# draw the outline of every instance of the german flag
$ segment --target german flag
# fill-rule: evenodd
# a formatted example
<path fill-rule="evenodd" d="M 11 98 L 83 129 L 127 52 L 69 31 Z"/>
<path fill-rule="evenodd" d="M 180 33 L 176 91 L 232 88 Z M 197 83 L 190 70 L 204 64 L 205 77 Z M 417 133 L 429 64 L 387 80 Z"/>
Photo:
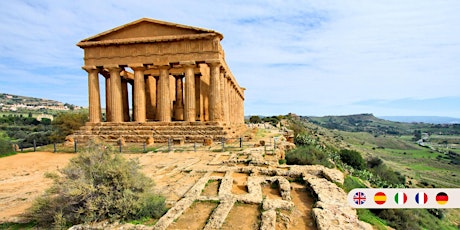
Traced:
<path fill-rule="evenodd" d="M 436 197 L 436 202 L 441 205 L 443 205 L 447 203 L 448 201 L 448 195 L 446 193 L 442 192 L 441 192 L 437 194 Z"/>
<path fill-rule="evenodd" d="M 385 193 L 381 192 L 377 192 L 374 196 L 374 200 L 376 204 L 381 205 L 385 203 L 387 198 Z"/>

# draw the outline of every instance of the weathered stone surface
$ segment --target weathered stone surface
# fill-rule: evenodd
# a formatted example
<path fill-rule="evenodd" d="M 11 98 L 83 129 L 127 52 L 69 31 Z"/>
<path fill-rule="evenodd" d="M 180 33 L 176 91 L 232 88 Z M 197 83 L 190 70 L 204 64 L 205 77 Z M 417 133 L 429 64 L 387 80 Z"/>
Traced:
<path fill-rule="evenodd" d="M 155 173 L 164 173 L 164 177 L 171 177 L 179 173 L 187 172 L 187 176 L 174 183 L 179 184 L 188 177 L 201 176 L 192 184 L 179 186 L 174 190 L 167 190 L 170 185 L 162 188 L 166 192 L 175 194 L 178 199 L 168 202 L 172 207 L 156 224 L 152 229 L 167 229 L 173 221 L 180 217 L 195 201 L 210 201 L 219 203 L 210 215 L 204 229 L 217 229 L 221 228 L 228 214 L 235 203 L 258 204 L 261 208 L 261 224 L 260 229 L 275 229 L 277 222 L 277 214 L 283 223 L 290 223 L 290 214 L 283 214 L 279 210 L 292 210 L 296 205 L 291 199 L 291 185 L 289 180 L 303 178 L 307 189 L 311 189 L 312 194 L 317 200 L 312 209 L 312 213 L 318 229 L 372 229 L 370 225 L 358 220 L 356 211 L 347 204 L 347 194 L 334 183 L 343 183 L 343 174 L 335 169 L 330 169 L 320 165 L 292 166 L 286 165 L 280 166 L 264 159 L 264 147 L 246 149 L 236 153 L 223 152 L 208 156 L 206 163 L 198 159 L 191 159 L 180 167 L 172 169 L 166 165 L 159 165 Z M 246 184 L 248 193 L 234 194 L 232 190 L 235 173 L 244 173 L 248 174 Z M 216 195 L 203 196 L 202 192 L 209 180 L 220 180 L 220 185 Z M 263 195 L 262 188 L 264 184 L 277 185 L 272 187 L 278 188 L 280 197 L 271 198 Z M 127 225 L 120 229 L 125 229 L 132 226 Z M 142 229 L 146 226 L 136 226 L 136 228 Z M 281 142 L 279 142 L 281 146 L 287 146 Z"/>
<path fill-rule="evenodd" d="M 225 61 L 225 55 L 220 43 L 224 36 L 215 31 L 144 18 L 132 22 L 80 41 L 77 45 L 84 50 L 84 69 L 88 74 L 89 114 L 90 122 L 85 126 L 90 128 L 93 124 L 110 123 L 114 128 L 113 133 L 107 134 L 107 130 L 89 129 L 82 128 L 73 137 L 82 142 L 99 135 L 105 140 L 114 141 L 122 135 L 127 142 L 144 142 L 149 135 L 154 137 L 156 142 L 164 142 L 168 134 L 155 135 L 154 130 L 147 133 L 139 134 L 134 126 L 123 127 L 123 123 L 135 123 L 141 127 L 148 123 L 196 122 L 201 123 L 212 121 L 221 129 L 231 127 L 227 132 L 195 134 L 193 130 L 182 130 L 183 133 L 170 135 L 174 138 L 182 137 L 185 141 L 191 136 L 192 141 L 202 141 L 203 137 L 217 139 L 222 137 L 231 138 L 242 134 L 240 128 L 244 126 L 244 88 L 240 87 Z M 107 122 L 102 122 L 99 74 L 106 78 L 105 84 L 106 118 Z M 132 84 L 133 108 L 129 109 L 128 96 L 128 82 Z M 121 129 L 128 132 L 122 133 Z"/>
<path fill-rule="evenodd" d="M 203 145 L 206 146 L 211 146 L 213 142 L 214 141 L 210 138 L 205 138 L 203 141 Z"/>
<path fill-rule="evenodd" d="M 274 209 L 270 209 L 270 210 L 262 212 L 262 221 L 260 229 L 263 230 L 275 230 L 276 226 L 276 212 Z"/>
<path fill-rule="evenodd" d="M 65 139 L 64 145 L 67 146 L 73 146 L 75 143 L 75 141 L 73 137 L 69 136 L 68 135 Z"/>
<path fill-rule="evenodd" d="M 148 137 L 146 140 L 146 145 L 149 146 L 153 146 L 154 144 L 154 138 L 152 137 Z"/>

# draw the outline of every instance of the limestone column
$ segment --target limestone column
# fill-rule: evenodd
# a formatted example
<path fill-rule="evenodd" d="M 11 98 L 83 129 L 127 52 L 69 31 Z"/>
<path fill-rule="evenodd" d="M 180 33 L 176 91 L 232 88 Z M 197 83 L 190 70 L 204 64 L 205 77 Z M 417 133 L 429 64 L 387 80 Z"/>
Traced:
<path fill-rule="evenodd" d="M 108 67 L 108 68 L 110 75 L 110 81 L 111 107 L 110 105 L 111 121 L 114 122 L 123 122 L 123 107 L 122 90 L 120 73 L 121 69 L 117 66 L 111 66 L 113 67 Z"/>
<path fill-rule="evenodd" d="M 112 121 L 111 112 L 111 90 L 110 79 L 110 75 L 108 75 L 105 77 L 106 89 L 106 121 L 110 122 Z"/>
<path fill-rule="evenodd" d="M 204 121 L 203 110 L 203 104 L 201 94 L 201 79 L 199 74 L 196 74 L 194 80 L 195 78 L 195 107 L 196 115 L 195 120 L 197 120 Z"/>
<path fill-rule="evenodd" d="M 169 66 L 163 65 L 165 66 L 159 66 L 160 74 L 158 84 L 158 98 L 159 98 L 157 106 L 158 113 L 158 118 L 160 122 L 170 122 L 171 120 L 171 105 L 170 96 L 169 75 Z"/>
<path fill-rule="evenodd" d="M 148 75 L 146 79 L 146 90 L 145 88 L 146 94 L 146 118 L 150 120 L 154 120 L 155 118 L 156 109 L 157 105 L 157 98 L 156 94 L 157 86 L 156 88 L 157 81 L 155 77 L 151 75 Z"/>
<path fill-rule="evenodd" d="M 220 83 L 219 79 L 220 75 L 220 63 L 218 62 L 211 62 L 213 63 L 208 63 L 208 64 L 210 68 L 210 81 L 209 102 L 209 117 L 211 121 L 222 121 L 221 106 L 222 106 L 221 101 Z"/>
<path fill-rule="evenodd" d="M 240 103 L 240 119 L 239 123 L 244 124 L 244 94 L 245 88 L 241 88 L 242 96 L 241 94 Z"/>
<path fill-rule="evenodd" d="M 123 110 L 122 108 L 123 114 L 123 120 L 124 122 L 128 122 L 130 121 L 129 106 L 128 86 L 128 82 L 126 79 L 122 79 L 121 81 L 122 95 L 122 101 Z"/>
<path fill-rule="evenodd" d="M 85 67 L 81 67 L 88 73 L 88 85 L 89 107 L 89 122 L 101 122 L 101 116 L 100 95 L 99 79 L 98 76 L 99 71 L 96 67 L 92 67 L 84 66 Z"/>
<path fill-rule="evenodd" d="M 225 73 L 223 73 L 222 76 L 221 80 L 222 84 L 222 98 L 223 114 L 223 118 L 224 122 L 229 123 L 229 117 L 228 94 L 227 81 L 227 77 Z"/>
<path fill-rule="evenodd" d="M 235 111 L 236 109 L 236 94 L 235 89 L 233 84 L 232 87 L 232 111 Z M 234 113 L 232 113 L 232 120 L 234 124 L 236 121 L 236 114 Z"/>
<path fill-rule="evenodd" d="M 174 116 L 175 120 L 182 121 L 184 120 L 184 110 L 183 91 L 183 87 L 182 76 L 175 76 L 176 80 L 175 83 L 176 87 L 175 91 L 176 95 L 175 96 L 176 98 L 174 112 Z"/>
<path fill-rule="evenodd" d="M 146 95 L 145 84 L 144 73 L 145 67 L 142 65 L 138 65 L 134 66 L 130 66 L 131 68 L 134 72 L 134 83 L 133 90 L 134 94 L 133 99 L 133 109 L 134 121 L 139 122 L 145 122 L 146 120 Z"/>
<path fill-rule="evenodd" d="M 190 62 L 190 63 L 183 64 L 185 71 L 185 93 L 184 114 L 184 120 L 190 122 L 192 122 L 196 121 L 196 103 L 195 86 L 194 63 Z"/>

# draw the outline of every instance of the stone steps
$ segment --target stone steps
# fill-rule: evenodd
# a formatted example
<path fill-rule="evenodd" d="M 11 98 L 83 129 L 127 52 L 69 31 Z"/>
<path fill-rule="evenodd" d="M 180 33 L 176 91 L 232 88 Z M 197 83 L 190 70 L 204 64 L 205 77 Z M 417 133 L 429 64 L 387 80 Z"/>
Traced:
<path fill-rule="evenodd" d="M 115 123 L 109 122 L 104 123 L 88 123 L 83 127 L 80 128 L 72 137 L 79 142 L 86 142 L 93 138 L 98 138 L 105 141 L 114 142 L 122 138 L 123 138 L 125 142 L 135 142 L 140 143 L 145 142 L 148 138 L 152 137 L 156 143 L 163 143 L 168 141 L 168 139 L 180 139 L 190 143 L 197 142 L 202 142 L 206 139 L 212 139 L 219 142 L 223 137 L 228 138 L 238 137 L 239 131 L 241 131 L 241 125 L 231 126 L 225 124 L 221 124 L 217 122 L 150 122 L 143 123 L 133 122 Z"/>

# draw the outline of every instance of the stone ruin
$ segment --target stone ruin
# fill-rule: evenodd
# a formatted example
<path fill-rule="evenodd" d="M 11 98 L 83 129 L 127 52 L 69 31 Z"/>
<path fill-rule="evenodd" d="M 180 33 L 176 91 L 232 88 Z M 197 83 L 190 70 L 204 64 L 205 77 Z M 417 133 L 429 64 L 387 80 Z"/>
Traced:
<path fill-rule="evenodd" d="M 223 137 L 238 137 L 244 127 L 244 88 L 240 87 L 225 60 L 224 52 L 220 43 L 224 36 L 216 31 L 145 18 L 135 21 L 82 40 L 77 45 L 84 50 L 84 69 L 88 74 L 89 116 L 89 122 L 72 136 L 77 142 L 84 142 L 92 138 L 98 138 L 108 142 L 122 138 L 127 142 L 144 142 L 151 137 L 157 142 L 165 142 L 170 138 L 192 142 L 206 138 L 219 139 Z M 106 110 L 104 119 L 101 106 L 101 95 L 99 83 L 99 75 L 105 78 L 105 98 Z M 130 87 L 132 94 L 131 109 L 128 96 Z"/>
<path fill-rule="evenodd" d="M 120 229 L 174 229 L 175 222 L 196 202 L 212 202 L 217 203 L 216 207 L 209 215 L 205 225 L 202 229 L 220 229 L 224 224 L 231 210 L 238 204 L 249 204 L 258 205 L 260 212 L 260 223 L 257 229 L 276 229 L 278 224 L 282 223 L 287 224 L 292 221 L 289 212 L 296 208 L 297 204 L 293 202 L 292 195 L 293 188 L 292 181 L 303 181 L 303 187 L 312 194 L 314 202 L 311 213 L 315 223 L 309 223 L 319 229 L 372 229 L 372 226 L 359 220 L 356 211 L 347 204 L 347 194 L 336 184 L 344 184 L 344 174 L 336 169 L 330 169 L 320 165 L 302 166 L 295 166 L 279 165 L 277 161 L 269 160 L 264 147 L 256 147 L 233 153 L 225 152 L 213 154 L 209 161 L 204 164 L 199 164 L 194 159 L 181 166 L 175 165 L 171 171 L 164 168 L 164 177 L 173 177 L 178 174 L 198 178 L 193 184 L 180 186 L 166 185 L 158 190 L 174 195 L 178 198 L 169 201 L 171 208 L 151 227 L 142 225 L 120 224 L 107 225 L 100 227 L 91 226 L 95 229 L 107 228 Z M 246 174 L 247 178 L 243 185 L 247 191 L 242 194 L 236 193 L 231 189 L 237 184 L 235 174 Z M 208 196 L 203 192 L 210 181 L 219 181 L 217 193 Z M 279 197 L 272 197 L 265 195 L 262 190 L 266 185 L 273 186 L 278 191 Z M 84 229 L 87 225 L 76 225 L 72 229 Z M 174 184 L 182 184 L 178 182 Z"/>

